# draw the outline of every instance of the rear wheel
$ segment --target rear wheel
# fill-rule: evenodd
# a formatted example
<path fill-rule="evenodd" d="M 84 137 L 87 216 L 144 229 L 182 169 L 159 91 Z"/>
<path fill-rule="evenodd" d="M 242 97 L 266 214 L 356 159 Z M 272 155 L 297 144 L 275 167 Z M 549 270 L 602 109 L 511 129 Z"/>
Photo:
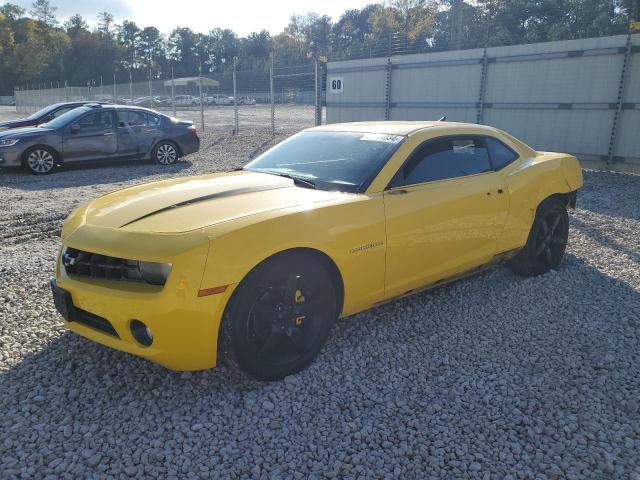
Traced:
<path fill-rule="evenodd" d="M 42 146 L 34 147 L 26 151 L 23 158 L 23 165 L 31 174 L 42 175 L 49 174 L 54 169 L 56 162 L 56 153 L 50 148 Z"/>
<path fill-rule="evenodd" d="M 155 162 L 162 165 L 169 165 L 173 164 L 177 161 L 178 157 L 178 152 L 176 146 L 172 143 L 167 141 L 163 141 L 154 147 L 152 154 L 152 156 Z"/>
<path fill-rule="evenodd" d="M 569 221 L 566 206 L 557 198 L 551 198 L 542 202 L 538 208 L 527 243 L 523 250 L 508 263 L 509 267 L 516 273 L 526 276 L 534 276 L 543 274 L 552 269 L 558 268 L 564 255 L 568 239 Z"/>
<path fill-rule="evenodd" d="M 291 252 L 275 256 L 254 269 L 245 279 L 235 293 L 225 313 L 219 335 L 219 351 L 224 359 L 259 380 L 277 380 L 306 368 L 318 354 L 325 343 L 337 314 L 335 289 L 330 274 L 322 263 L 313 257 L 300 252 Z"/>

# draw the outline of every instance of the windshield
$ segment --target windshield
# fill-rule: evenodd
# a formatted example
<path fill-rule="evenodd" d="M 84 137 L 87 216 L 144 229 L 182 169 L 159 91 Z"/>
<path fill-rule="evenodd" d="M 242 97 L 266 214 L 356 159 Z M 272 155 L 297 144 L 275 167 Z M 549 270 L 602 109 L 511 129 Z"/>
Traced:
<path fill-rule="evenodd" d="M 41 125 L 41 127 L 55 129 L 62 128 L 73 121 L 91 109 L 87 107 L 78 107 L 63 114 L 48 122 Z"/>
<path fill-rule="evenodd" d="M 297 134 L 272 148 L 247 165 L 245 170 L 290 176 L 312 181 L 318 189 L 335 190 L 356 193 L 364 191 L 405 138 L 404 136 L 366 133 L 321 131 L 310 131 Z"/>
<path fill-rule="evenodd" d="M 55 105 L 50 105 L 41 109 L 27 117 L 27 119 L 31 120 L 39 118 L 46 115 L 48 113 L 52 111 L 60 105 L 61 104 L 53 104 Z"/>

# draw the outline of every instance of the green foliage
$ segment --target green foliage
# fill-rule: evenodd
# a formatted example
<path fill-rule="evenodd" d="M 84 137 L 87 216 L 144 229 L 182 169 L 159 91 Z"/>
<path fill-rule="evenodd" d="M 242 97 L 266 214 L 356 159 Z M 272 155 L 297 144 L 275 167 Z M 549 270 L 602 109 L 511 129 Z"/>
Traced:
<path fill-rule="evenodd" d="M 238 68 L 268 71 L 271 53 L 278 65 L 293 65 L 308 62 L 310 57 L 324 55 L 334 58 L 377 56 L 405 52 L 480 47 L 589 37 L 626 33 L 630 19 L 640 20 L 640 0 L 389 0 L 346 11 L 334 24 L 329 17 L 312 13 L 293 16 L 284 31 L 273 36 L 268 31 L 254 32 L 241 39 L 230 29 L 214 28 L 205 34 L 180 26 L 165 36 L 153 26 L 140 27 L 129 20 L 117 26 L 111 13 L 104 11 L 97 14 L 97 28 L 92 29 L 81 15 L 73 15 L 60 28 L 55 8 L 48 0 L 35 0 L 27 18 L 23 8 L 8 2 L 0 6 L 0 94 L 10 94 L 14 87 L 26 87 L 67 81 L 69 85 L 99 84 L 101 77 L 106 84 L 113 81 L 114 74 L 118 82 L 146 80 L 150 73 L 155 78 L 168 78 L 173 68 L 175 76 L 193 76 L 202 73 L 229 73 L 234 57 L 238 57 Z"/>

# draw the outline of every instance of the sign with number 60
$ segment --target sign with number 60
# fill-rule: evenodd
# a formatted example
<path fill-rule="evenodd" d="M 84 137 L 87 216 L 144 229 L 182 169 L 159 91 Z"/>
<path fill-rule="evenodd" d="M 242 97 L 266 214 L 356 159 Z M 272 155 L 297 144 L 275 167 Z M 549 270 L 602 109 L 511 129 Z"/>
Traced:
<path fill-rule="evenodd" d="M 343 77 L 329 77 L 328 84 L 329 82 L 329 92 L 332 93 L 342 93 L 343 91 L 344 80 Z"/>

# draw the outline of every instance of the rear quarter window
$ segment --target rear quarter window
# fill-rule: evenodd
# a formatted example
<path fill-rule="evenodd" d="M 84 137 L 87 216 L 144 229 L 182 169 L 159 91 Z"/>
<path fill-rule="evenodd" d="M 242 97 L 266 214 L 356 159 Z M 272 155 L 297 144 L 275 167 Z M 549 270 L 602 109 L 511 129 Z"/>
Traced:
<path fill-rule="evenodd" d="M 494 170 L 500 170 L 514 161 L 518 158 L 518 154 L 502 142 L 492 137 L 486 137 L 486 141 Z"/>

